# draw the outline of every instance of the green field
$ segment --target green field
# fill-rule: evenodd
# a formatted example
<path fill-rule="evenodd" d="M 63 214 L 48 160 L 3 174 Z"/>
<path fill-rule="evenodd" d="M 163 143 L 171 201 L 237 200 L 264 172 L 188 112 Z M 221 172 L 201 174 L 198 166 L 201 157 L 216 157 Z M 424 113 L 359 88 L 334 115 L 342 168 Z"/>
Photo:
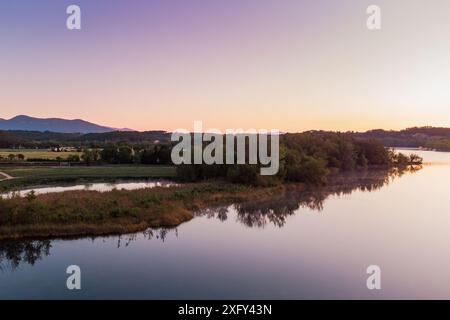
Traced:
<path fill-rule="evenodd" d="M 81 152 L 54 152 L 50 150 L 32 149 L 0 149 L 0 157 L 7 158 L 10 154 L 17 155 L 21 154 L 25 156 L 25 159 L 47 159 L 54 160 L 58 157 L 65 160 L 68 156 L 73 155 L 77 155 L 81 156 Z"/>
<path fill-rule="evenodd" d="M 33 185 L 42 185 L 60 183 L 74 183 L 88 181 L 103 181 L 126 180 L 133 180 L 155 178 L 172 178 L 176 176 L 176 171 L 175 167 L 165 166 L 143 166 L 117 165 L 115 166 L 70 167 L 35 167 L 27 168 L 10 167 L 0 168 L 1 171 L 15 178 L 11 180 L 0 181 L 0 189 L 7 190 Z"/>

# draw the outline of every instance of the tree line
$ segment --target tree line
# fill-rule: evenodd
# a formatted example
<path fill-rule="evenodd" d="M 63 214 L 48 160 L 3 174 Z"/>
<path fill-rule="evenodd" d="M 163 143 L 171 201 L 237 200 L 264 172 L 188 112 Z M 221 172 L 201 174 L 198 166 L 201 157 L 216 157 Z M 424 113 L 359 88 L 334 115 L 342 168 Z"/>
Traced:
<path fill-rule="evenodd" d="M 317 185 L 326 184 L 329 174 L 373 167 L 382 168 L 397 167 L 402 168 L 412 165 L 416 166 L 421 165 L 422 159 L 416 155 L 407 156 L 386 148 L 379 140 L 371 139 L 358 139 L 348 133 L 324 133 L 319 134 L 311 132 L 296 134 L 285 134 L 280 137 L 280 168 L 277 176 L 260 176 L 258 165 L 182 165 L 178 167 L 178 177 L 185 181 L 195 181 L 216 178 L 222 178 L 231 182 L 261 185 L 268 185 L 284 181 L 289 182 L 302 182 Z"/>
<path fill-rule="evenodd" d="M 236 183 L 241 183 L 259 185 L 268 185 L 284 181 L 289 182 L 301 182 L 318 185 L 325 184 L 330 173 L 335 173 L 373 167 L 387 168 L 392 167 L 401 167 L 421 165 L 422 159 L 416 155 L 408 156 L 394 152 L 390 149 L 386 148 L 380 140 L 359 138 L 350 133 L 309 132 L 294 134 L 284 134 L 280 136 L 280 162 L 279 171 L 276 176 L 260 176 L 260 165 L 234 165 L 220 164 L 210 165 L 202 164 L 183 165 L 177 166 L 177 177 L 183 181 L 199 181 L 211 179 L 221 179 Z M 88 166 L 106 164 L 173 165 L 171 155 L 173 144 L 169 142 L 146 144 L 109 143 L 100 148 L 84 148 L 81 156 L 71 155 L 66 161 L 76 164 Z M 223 156 L 226 157 L 225 146 Z"/>
<path fill-rule="evenodd" d="M 125 132 L 117 131 L 102 133 L 90 133 L 86 134 L 76 133 L 65 133 L 30 131 L 0 131 L 0 148 L 27 148 L 32 149 L 36 148 L 45 149 L 63 146 L 82 148 L 103 148 L 109 144 L 132 146 L 138 148 L 144 148 L 156 142 L 163 143 L 170 143 L 170 133 L 163 131 L 131 132 Z M 365 140 L 376 139 L 382 142 L 385 147 L 422 147 L 444 151 L 450 151 L 450 128 L 424 127 L 416 127 L 398 131 L 391 130 L 389 131 L 380 129 L 363 132 L 349 132 L 345 133 L 355 138 Z M 324 131 L 312 131 L 305 133 L 317 136 L 332 134 L 332 132 Z"/>
<path fill-rule="evenodd" d="M 231 182 L 260 185 L 268 185 L 282 181 L 293 182 L 303 182 L 316 185 L 325 184 L 329 174 L 373 167 L 386 168 L 393 167 L 420 166 L 423 160 L 417 155 L 408 156 L 386 148 L 379 140 L 371 139 L 357 139 L 350 134 L 342 133 L 303 133 L 299 134 L 285 134 L 280 137 L 280 168 L 277 176 L 260 176 L 260 165 L 237 165 L 217 164 L 213 165 L 199 164 L 181 165 L 177 167 L 177 177 L 183 181 L 198 181 L 212 179 L 224 179 Z M 89 165 L 105 163 L 110 164 L 137 164 L 160 165 L 172 165 L 171 156 L 172 146 L 169 142 L 141 148 L 111 144 L 102 149 L 85 149 L 80 160 Z M 226 154 L 224 150 L 223 155 L 225 160 Z"/>

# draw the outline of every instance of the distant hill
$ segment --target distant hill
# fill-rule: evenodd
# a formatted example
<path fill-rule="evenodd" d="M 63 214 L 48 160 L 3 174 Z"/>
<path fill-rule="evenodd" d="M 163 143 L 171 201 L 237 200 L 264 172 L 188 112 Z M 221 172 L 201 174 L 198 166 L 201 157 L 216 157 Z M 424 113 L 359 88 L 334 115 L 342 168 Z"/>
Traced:
<path fill-rule="evenodd" d="M 99 126 L 91 123 L 80 120 L 57 120 L 68 121 L 72 126 L 66 125 L 64 129 L 45 127 L 46 131 L 42 131 L 44 128 L 36 129 L 3 129 L 3 124 L 11 120 L 0 121 L 0 148 L 47 148 L 57 146 L 90 147 L 101 148 L 109 144 L 117 144 L 132 145 L 138 148 L 149 144 L 162 143 L 169 143 L 171 139 L 170 132 L 156 130 L 141 132 L 135 131 L 117 130 L 113 128 Z M 450 151 L 450 128 L 422 127 L 416 127 L 398 131 L 377 129 L 364 132 L 342 132 L 341 134 L 349 135 L 357 139 L 369 140 L 373 139 L 381 141 L 387 147 L 422 147 L 442 151 Z M 333 132 L 328 131 L 308 131 L 309 134 L 317 136 L 327 135 Z M 81 122 L 85 127 L 75 127 L 72 121 L 78 124 Z"/>
<path fill-rule="evenodd" d="M 450 128 L 434 127 L 415 127 L 397 131 L 390 130 L 389 131 L 378 129 L 360 133 L 353 133 L 354 136 L 358 138 L 369 139 L 376 139 L 382 141 L 385 146 L 392 147 L 426 147 L 426 148 L 442 150 L 447 149 L 447 147 L 441 147 L 442 144 L 448 145 L 450 141 Z"/>
<path fill-rule="evenodd" d="M 144 132 L 130 131 L 118 131 L 98 133 L 67 133 L 32 131 L 4 131 L 0 130 L 0 148 L 48 148 L 58 146 L 89 147 L 102 147 L 111 143 L 115 144 L 138 145 L 142 145 L 153 144 L 157 142 L 165 143 L 170 141 L 170 133 L 163 131 L 148 131 Z"/>
<path fill-rule="evenodd" d="M 341 132 L 339 134 L 351 136 L 356 139 L 369 140 L 379 140 L 385 147 L 412 148 L 423 148 L 433 150 L 450 152 L 450 128 L 425 126 L 423 127 L 415 127 L 397 131 L 393 130 L 389 130 L 377 129 L 364 132 L 355 132 L 353 131 Z M 306 132 L 312 135 L 320 137 L 329 135 L 333 131 L 314 130 Z"/>
<path fill-rule="evenodd" d="M 99 125 L 79 119 L 73 120 L 69 120 L 57 118 L 48 118 L 46 119 L 36 118 L 24 115 L 20 115 L 8 120 L 0 119 L 0 130 L 10 130 L 15 131 L 19 130 L 24 131 L 34 131 L 47 132 L 45 131 L 64 133 L 101 133 L 115 131 L 132 131 L 129 129 L 125 129 L 121 130 L 114 128 Z"/>

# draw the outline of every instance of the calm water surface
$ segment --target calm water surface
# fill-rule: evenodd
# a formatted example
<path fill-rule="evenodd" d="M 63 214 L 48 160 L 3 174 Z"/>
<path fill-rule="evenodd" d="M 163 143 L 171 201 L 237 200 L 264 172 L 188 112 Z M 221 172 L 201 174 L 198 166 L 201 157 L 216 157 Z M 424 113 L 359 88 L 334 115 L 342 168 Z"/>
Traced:
<path fill-rule="evenodd" d="M 212 209 L 199 213 L 197 217 L 173 230 L 155 230 L 128 236 L 91 239 L 13 242 L 0 243 L 0 298 L 152 298 L 156 299 L 177 298 L 195 299 L 202 298 L 308 299 L 313 298 L 450 298 L 450 153 L 416 151 L 429 163 L 422 170 L 393 177 L 381 172 L 345 176 L 337 179 L 335 186 L 326 190 L 300 191 L 293 187 L 286 194 L 264 201 Z M 366 267 L 374 264 L 380 266 L 382 271 L 382 291 L 369 291 L 366 287 Z M 80 266 L 82 271 L 82 291 L 66 290 L 66 267 L 74 264 Z"/>
<path fill-rule="evenodd" d="M 81 191 L 79 190 L 106 192 L 111 191 L 115 189 L 120 190 L 133 190 L 149 188 L 162 187 L 168 187 L 173 186 L 176 184 L 168 181 L 146 181 L 144 182 L 128 182 L 106 183 L 88 183 L 75 185 L 63 186 L 38 187 L 16 191 L 0 194 L 0 197 L 5 198 L 9 198 L 13 196 L 19 196 L 23 197 L 33 191 L 35 195 L 39 195 L 51 193 L 59 193 L 69 191 Z"/>

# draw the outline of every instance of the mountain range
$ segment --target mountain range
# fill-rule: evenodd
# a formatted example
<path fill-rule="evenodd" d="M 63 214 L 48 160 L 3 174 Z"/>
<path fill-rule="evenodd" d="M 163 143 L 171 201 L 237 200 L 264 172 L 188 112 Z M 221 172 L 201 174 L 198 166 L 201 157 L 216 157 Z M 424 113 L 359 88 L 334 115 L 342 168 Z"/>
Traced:
<path fill-rule="evenodd" d="M 70 120 L 58 118 L 37 118 L 24 115 L 20 115 L 8 120 L 4 119 L 0 119 L 0 130 L 12 130 L 35 131 L 39 131 L 44 132 L 48 131 L 52 132 L 69 133 L 102 133 L 116 131 L 135 131 L 131 129 L 120 129 L 104 126 L 89 122 L 80 119 Z"/>

